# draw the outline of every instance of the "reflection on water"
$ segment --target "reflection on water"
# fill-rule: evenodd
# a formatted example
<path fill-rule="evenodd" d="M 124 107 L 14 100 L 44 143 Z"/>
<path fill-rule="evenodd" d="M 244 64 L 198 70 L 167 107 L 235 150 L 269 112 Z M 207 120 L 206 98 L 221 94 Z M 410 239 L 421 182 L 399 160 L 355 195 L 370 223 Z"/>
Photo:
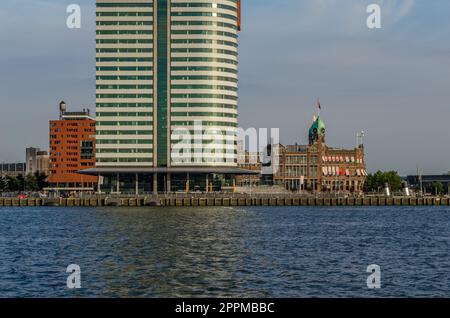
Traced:
<path fill-rule="evenodd" d="M 324 208 L 248 207 L 242 208 L 33 208 L 0 208 L 0 297 L 69 297 L 73 296 L 94 297 L 296 297 L 322 296 L 342 297 L 350 296 L 450 296 L 449 218 L 450 209 L 446 207 L 419 207 L 415 208 L 387 207 Z M 376 263 L 382 267 L 382 290 L 370 290 L 366 288 L 367 265 Z M 81 266 L 82 289 L 74 291 L 66 288 L 66 266 L 74 263 Z"/>

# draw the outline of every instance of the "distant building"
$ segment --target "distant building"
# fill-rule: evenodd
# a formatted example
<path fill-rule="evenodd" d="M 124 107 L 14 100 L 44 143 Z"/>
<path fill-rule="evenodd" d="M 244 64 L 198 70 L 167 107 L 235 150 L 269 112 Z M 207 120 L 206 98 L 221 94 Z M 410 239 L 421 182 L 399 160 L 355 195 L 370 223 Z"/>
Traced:
<path fill-rule="evenodd" d="M 254 171 L 259 173 L 252 174 L 236 175 L 236 186 L 241 187 L 256 186 L 260 186 L 261 177 L 260 173 L 261 169 L 260 157 L 258 152 L 251 152 L 245 149 L 244 144 L 244 140 L 237 140 L 237 147 L 238 167 L 247 171 Z"/>
<path fill-rule="evenodd" d="M 50 185 L 48 190 L 63 191 L 96 191 L 97 177 L 78 174 L 79 170 L 95 167 L 95 126 L 96 122 L 94 118 L 90 116 L 89 111 L 85 110 L 78 112 L 67 112 L 63 101 L 60 106 L 60 120 L 50 120 L 50 166 L 49 171 L 50 175 L 48 181 Z"/>
<path fill-rule="evenodd" d="M 250 171 L 261 172 L 261 164 L 258 153 L 254 153 L 246 151 L 242 153 L 238 152 L 239 161 L 238 162 L 238 167 L 245 170 Z M 261 185 L 261 173 L 251 174 L 240 175 L 236 176 L 236 185 L 240 187 L 257 186 Z"/>
<path fill-rule="evenodd" d="M 291 191 L 324 192 L 337 192 L 358 193 L 362 192 L 365 179 L 367 175 L 365 164 L 364 146 L 361 144 L 355 149 L 342 149 L 329 147 L 325 142 L 326 129 L 325 124 L 321 118 L 317 117 L 314 121 L 309 131 L 309 145 L 269 145 L 265 152 L 262 164 L 262 173 L 263 183 L 275 185 L 280 185 Z"/>
<path fill-rule="evenodd" d="M 37 171 L 37 154 L 40 150 L 39 148 L 29 147 L 30 148 L 26 148 L 26 175 L 33 174 Z"/>
<path fill-rule="evenodd" d="M 48 175 L 49 160 L 49 156 L 47 151 L 43 151 L 38 148 L 31 147 L 26 149 L 26 168 L 25 175 L 34 174 L 38 173 L 41 174 Z"/>
<path fill-rule="evenodd" d="M 433 193 L 435 190 L 434 188 L 436 184 L 441 183 L 446 192 L 450 194 L 450 174 L 448 175 L 425 175 L 421 176 L 415 175 L 407 176 L 406 179 L 411 189 L 415 190 L 420 193 L 421 189 L 425 192 Z"/>
<path fill-rule="evenodd" d="M 39 151 L 38 153 L 37 151 L 36 166 L 36 172 L 42 175 L 48 176 L 49 174 L 49 155 L 48 151 Z"/>
<path fill-rule="evenodd" d="M 24 163 L 3 163 L 1 164 L 0 165 L 0 176 L 1 178 L 10 177 L 17 177 L 20 175 L 25 176 L 26 170 L 26 164 Z"/>

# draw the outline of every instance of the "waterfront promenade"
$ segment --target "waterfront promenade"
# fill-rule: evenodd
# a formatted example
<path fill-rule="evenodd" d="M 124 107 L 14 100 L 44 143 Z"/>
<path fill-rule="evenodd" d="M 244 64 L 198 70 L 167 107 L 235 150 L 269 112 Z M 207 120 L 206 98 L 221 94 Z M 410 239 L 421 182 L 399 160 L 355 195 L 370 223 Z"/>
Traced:
<path fill-rule="evenodd" d="M 179 207 L 248 206 L 450 206 L 450 198 L 436 197 L 353 197 L 313 197 L 293 195 L 273 195 L 223 194 L 175 194 L 159 195 L 137 196 L 113 196 L 99 195 L 82 198 L 30 198 L 26 199 L 10 198 L 0 198 L 0 207 L 56 206 L 63 207 L 101 207 L 108 206 L 139 207 L 146 206 Z"/>

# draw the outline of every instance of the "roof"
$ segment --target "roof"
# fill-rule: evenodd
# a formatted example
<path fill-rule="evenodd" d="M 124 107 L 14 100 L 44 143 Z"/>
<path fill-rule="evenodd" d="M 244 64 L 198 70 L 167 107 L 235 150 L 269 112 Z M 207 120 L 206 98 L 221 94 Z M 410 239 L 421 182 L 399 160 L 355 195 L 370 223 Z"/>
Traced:
<path fill-rule="evenodd" d="M 309 130 L 309 134 L 312 135 L 317 133 L 320 134 L 324 134 L 326 129 L 326 126 L 323 120 L 322 120 L 319 115 L 312 125 Z"/>
<path fill-rule="evenodd" d="M 411 182 L 418 182 L 420 178 L 421 177 L 423 182 L 446 182 L 444 183 L 450 182 L 450 175 L 425 175 L 419 177 L 418 175 L 409 175 L 411 176 L 407 176 L 406 179 Z"/>
<path fill-rule="evenodd" d="M 97 167 L 95 168 L 87 169 L 77 172 L 81 174 L 92 175 L 98 175 L 112 173 L 175 173 L 193 173 L 191 174 L 199 173 L 197 174 L 206 173 L 226 174 L 239 175 L 244 175 L 259 174 L 261 171 L 257 171 L 244 169 L 229 167 Z"/>

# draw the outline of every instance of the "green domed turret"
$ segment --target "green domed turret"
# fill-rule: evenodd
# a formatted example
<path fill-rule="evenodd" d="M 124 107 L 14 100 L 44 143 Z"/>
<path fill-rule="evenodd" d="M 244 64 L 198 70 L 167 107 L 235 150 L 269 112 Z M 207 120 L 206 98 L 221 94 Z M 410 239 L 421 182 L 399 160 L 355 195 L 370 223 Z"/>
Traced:
<path fill-rule="evenodd" d="M 310 144 L 312 144 L 317 141 L 320 140 L 325 143 L 325 139 L 326 127 L 324 121 L 319 117 L 316 118 L 316 119 L 309 130 L 309 140 Z"/>

